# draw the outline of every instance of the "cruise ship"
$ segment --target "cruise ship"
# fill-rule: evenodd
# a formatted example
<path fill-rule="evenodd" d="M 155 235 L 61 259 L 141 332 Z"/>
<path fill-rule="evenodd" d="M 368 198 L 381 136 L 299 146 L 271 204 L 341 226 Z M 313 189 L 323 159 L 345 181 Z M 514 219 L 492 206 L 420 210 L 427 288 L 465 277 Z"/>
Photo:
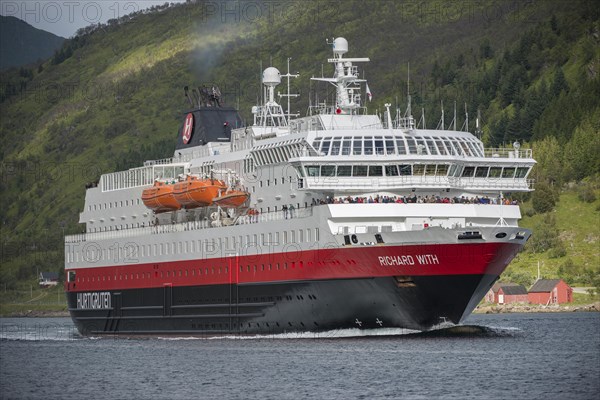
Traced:
<path fill-rule="evenodd" d="M 382 115 L 368 113 L 369 87 L 357 68 L 369 58 L 347 58 L 348 42 L 342 37 L 331 42 L 333 77 L 310 78 L 335 89 L 334 102 L 311 105 L 305 117 L 289 113 L 289 79 L 297 76 L 270 67 L 263 70 L 261 104 L 252 108 L 253 124 L 245 124 L 235 108 L 224 105 L 217 87 L 184 88 L 191 109 L 183 114 L 173 158 L 147 161 L 140 167 L 103 174 L 97 183 L 88 185 L 79 223 L 85 224 L 85 233 L 65 237 L 66 292 L 71 316 L 81 334 L 176 335 L 261 334 L 348 329 L 399 328 L 424 331 L 446 322 L 458 324 L 470 314 L 532 234 L 518 225 L 521 210 L 506 194 L 533 190 L 528 175 L 535 162 L 530 149 L 520 149 L 517 142 L 510 149 L 486 149 L 476 136 L 455 126 L 426 129 L 423 119 L 416 121 L 410 113 L 392 112 L 388 103 Z M 275 91 L 283 78 L 288 80 L 288 92 L 277 99 Z M 287 111 L 280 104 L 287 95 Z"/>

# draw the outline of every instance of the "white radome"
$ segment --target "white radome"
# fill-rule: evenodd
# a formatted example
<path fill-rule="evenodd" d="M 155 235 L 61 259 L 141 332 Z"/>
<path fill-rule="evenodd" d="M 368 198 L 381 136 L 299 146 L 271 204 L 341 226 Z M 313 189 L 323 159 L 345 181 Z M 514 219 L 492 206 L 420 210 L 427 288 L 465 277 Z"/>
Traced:
<path fill-rule="evenodd" d="M 334 40 L 333 45 L 333 49 L 334 53 L 340 55 L 344 54 L 348 52 L 348 42 L 345 38 L 341 37 L 339 37 Z"/>
<path fill-rule="evenodd" d="M 263 84 L 264 84 L 268 86 L 275 86 L 281 83 L 281 76 L 280 72 L 277 68 L 273 67 L 269 67 L 264 70 L 263 75 L 263 80 L 262 78 Z"/>

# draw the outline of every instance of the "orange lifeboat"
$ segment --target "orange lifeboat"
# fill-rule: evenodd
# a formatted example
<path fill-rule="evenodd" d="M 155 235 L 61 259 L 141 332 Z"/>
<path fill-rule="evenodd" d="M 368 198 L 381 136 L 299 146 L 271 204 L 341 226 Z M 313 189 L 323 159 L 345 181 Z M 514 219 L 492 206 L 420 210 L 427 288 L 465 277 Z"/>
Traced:
<path fill-rule="evenodd" d="M 175 200 L 184 208 L 192 208 L 212 205 L 213 199 L 220 191 L 225 189 L 226 185 L 223 181 L 215 179 L 202 179 L 193 175 L 187 175 L 185 179 L 175 184 L 173 191 Z"/>
<path fill-rule="evenodd" d="M 175 198 L 173 193 L 174 185 L 157 180 L 152 187 L 145 189 L 142 193 L 142 200 L 145 206 L 157 213 L 179 210 L 181 206 Z"/>
<path fill-rule="evenodd" d="M 216 204 L 222 207 L 232 208 L 236 208 L 241 206 L 247 201 L 249 197 L 249 193 L 244 191 L 238 190 L 233 190 L 225 192 L 219 196 L 214 198 L 213 201 Z"/>

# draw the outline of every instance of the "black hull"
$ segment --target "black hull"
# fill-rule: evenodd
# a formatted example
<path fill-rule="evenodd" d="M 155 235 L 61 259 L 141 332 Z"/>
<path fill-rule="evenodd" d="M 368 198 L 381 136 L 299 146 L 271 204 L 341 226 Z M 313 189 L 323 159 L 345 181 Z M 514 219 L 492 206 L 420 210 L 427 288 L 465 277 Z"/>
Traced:
<path fill-rule="evenodd" d="M 360 279 L 291 282 L 267 284 L 223 285 L 130 289 L 110 292 L 110 306 L 105 309 L 78 309 L 77 292 L 67 292 L 68 302 L 72 318 L 80 332 L 85 335 L 112 334 L 136 335 L 141 334 L 180 334 L 201 336 L 219 334 L 270 334 L 306 331 L 323 331 L 352 328 L 368 329 L 386 327 L 426 330 L 442 322 L 458 323 L 469 315 L 496 279 L 496 275 L 449 275 L 414 277 L 409 281 L 393 277 Z"/>

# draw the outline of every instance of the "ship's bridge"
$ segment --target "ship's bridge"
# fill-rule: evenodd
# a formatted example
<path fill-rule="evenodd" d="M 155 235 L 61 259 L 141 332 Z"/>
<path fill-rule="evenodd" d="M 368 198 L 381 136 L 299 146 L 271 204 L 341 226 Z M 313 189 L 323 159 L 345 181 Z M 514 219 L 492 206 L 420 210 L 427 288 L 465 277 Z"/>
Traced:
<path fill-rule="evenodd" d="M 336 192 L 362 192 L 376 190 L 413 189 L 458 190 L 478 192 L 509 191 L 531 191 L 532 181 L 527 179 L 534 162 L 530 149 L 520 150 L 517 145 L 512 149 L 484 149 L 482 142 L 469 133 L 458 131 L 382 129 L 358 130 L 321 131 L 311 132 L 306 139 L 312 147 L 311 155 L 294 158 L 290 160 L 300 175 L 300 189 L 332 190 Z"/>

